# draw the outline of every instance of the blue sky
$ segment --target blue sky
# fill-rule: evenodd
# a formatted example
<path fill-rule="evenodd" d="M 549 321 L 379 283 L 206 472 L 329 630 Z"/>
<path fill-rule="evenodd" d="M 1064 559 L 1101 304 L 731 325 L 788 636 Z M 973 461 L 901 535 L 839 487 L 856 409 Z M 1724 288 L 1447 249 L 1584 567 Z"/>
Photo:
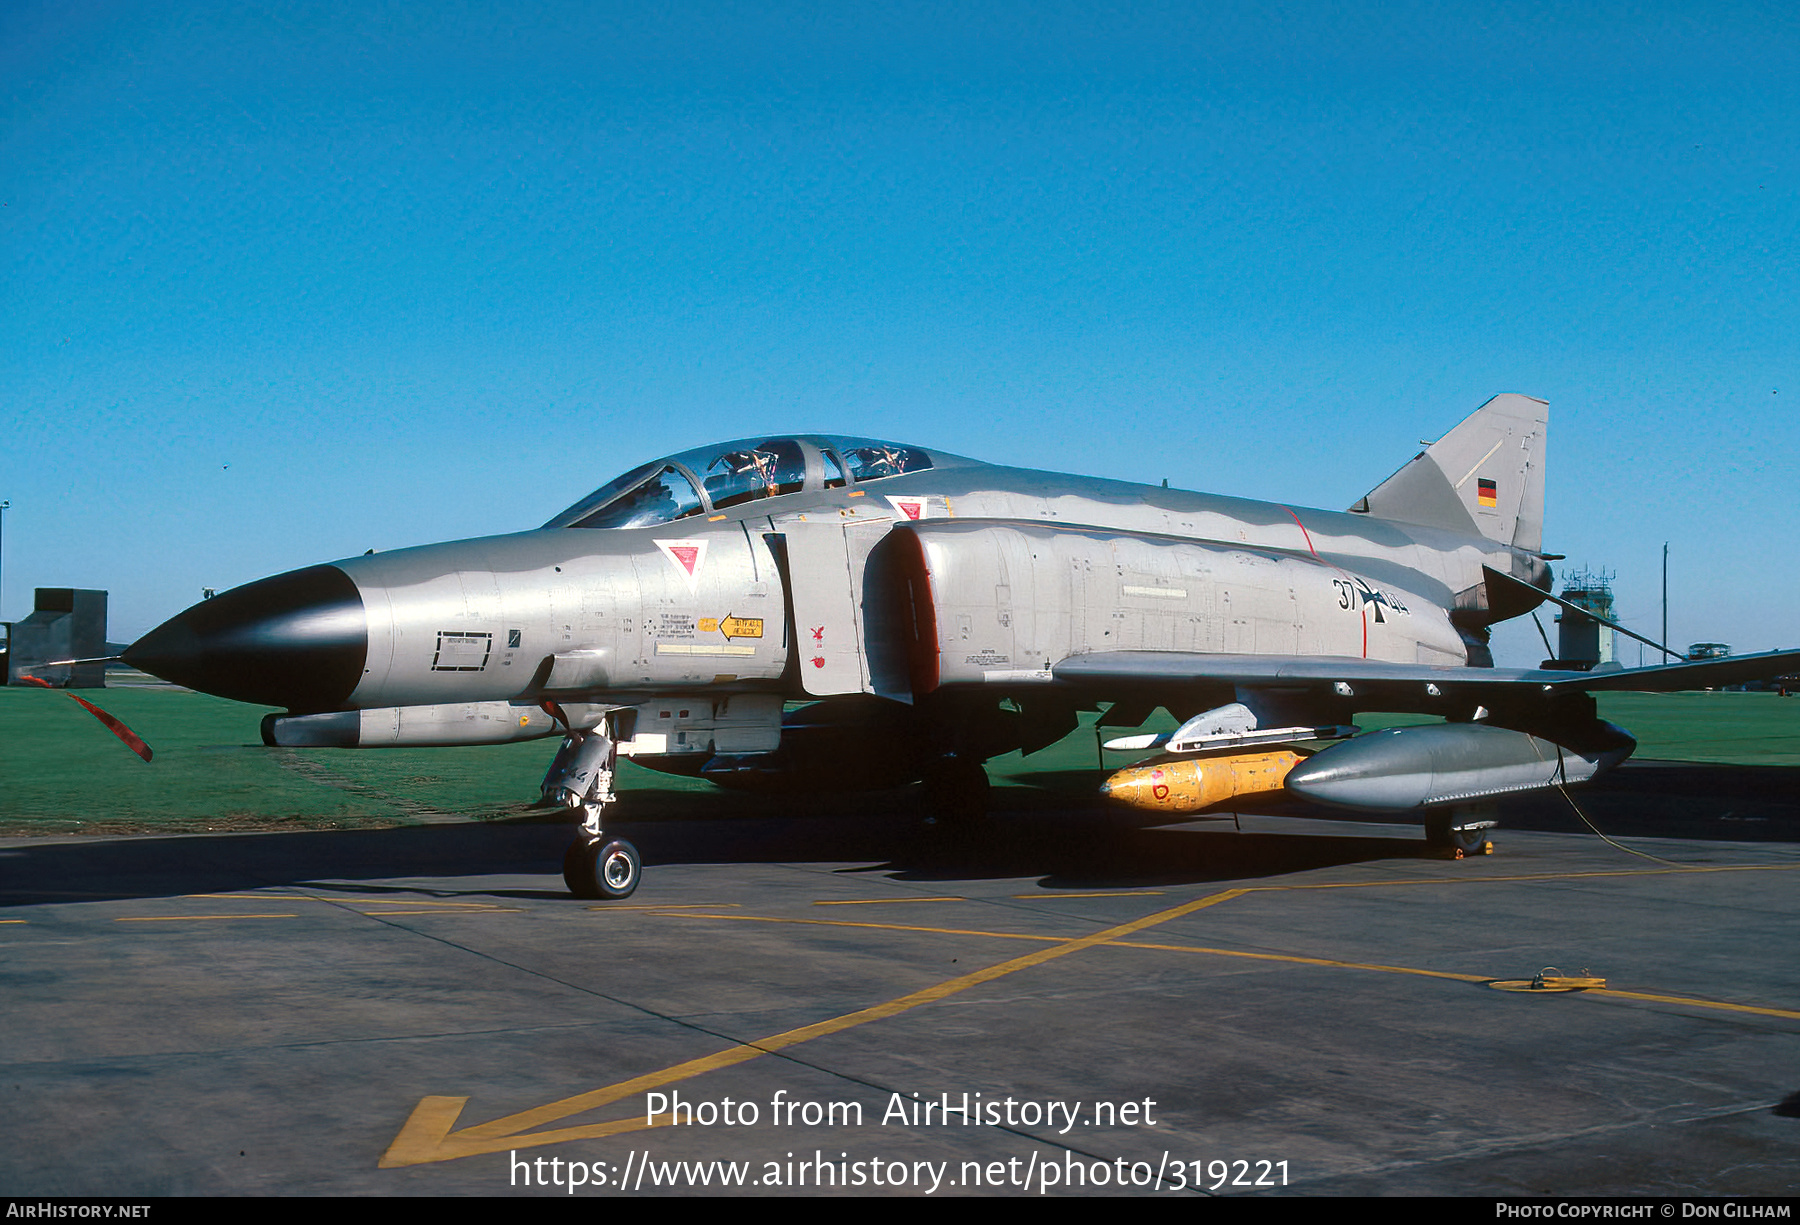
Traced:
<path fill-rule="evenodd" d="M 1790 5 L 1154 4 L 287 4 L 253 15 L 237 5 L 22 3 L 0 9 L 1 498 L 8 499 L 1 616 L 22 617 L 38 584 L 110 588 L 113 638 L 130 640 L 213 588 L 348 554 L 533 526 L 630 465 L 713 439 L 781 429 L 885 435 L 984 458 L 1327 507 L 1344 507 L 1491 394 L 1518 390 L 1552 402 L 1547 547 L 1616 572 L 1621 615 L 1655 633 L 1662 543 L 1671 541 L 1671 639 L 1725 639 L 1741 650 L 1800 645 L 1794 504 L 1800 457 L 1800 12 Z M 1516 663 L 1542 655 L 1528 624 L 1508 645 Z"/>

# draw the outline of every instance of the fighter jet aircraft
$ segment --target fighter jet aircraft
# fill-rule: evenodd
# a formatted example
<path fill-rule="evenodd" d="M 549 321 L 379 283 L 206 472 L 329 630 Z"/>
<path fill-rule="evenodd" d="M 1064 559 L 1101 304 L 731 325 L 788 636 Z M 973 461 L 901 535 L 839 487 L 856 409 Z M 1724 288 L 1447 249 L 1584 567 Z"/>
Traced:
<path fill-rule="evenodd" d="M 1492 668 L 1488 627 L 1554 598 L 1542 534 L 1547 414 L 1544 402 L 1511 393 L 1490 401 L 1346 511 L 1334 512 L 998 466 L 912 445 L 841 436 L 765 436 L 682 452 L 630 470 L 533 531 L 365 555 L 253 582 L 187 609 L 128 648 L 126 663 L 209 694 L 285 708 L 262 724 L 268 745 L 361 747 L 489 744 L 560 735 L 542 798 L 582 811 L 583 830 L 564 860 L 565 880 L 578 897 L 627 897 L 640 880 L 638 851 L 603 832 L 618 756 L 736 788 L 887 787 L 921 780 L 942 812 L 979 811 L 986 795 L 985 759 L 1047 746 L 1077 726 L 1077 711 L 1109 705 L 1107 722 L 1133 727 L 1159 705 L 1183 721 L 1173 736 L 1115 742 L 1157 754 L 1106 781 L 1114 798 L 1152 810 L 1186 813 L 1258 793 L 1286 792 L 1384 819 L 1411 813 L 1435 840 L 1472 847 L 1492 824 L 1479 802 L 1499 794 L 1586 779 L 1628 756 L 1634 740 L 1595 715 L 1594 690 L 1694 688 L 1795 671 L 1800 652 L 1626 670 L 1580 670 L 1587 660 L 1527 671 Z M 1352 718 L 1360 711 L 1440 714 L 1446 722 L 1358 735 Z"/>

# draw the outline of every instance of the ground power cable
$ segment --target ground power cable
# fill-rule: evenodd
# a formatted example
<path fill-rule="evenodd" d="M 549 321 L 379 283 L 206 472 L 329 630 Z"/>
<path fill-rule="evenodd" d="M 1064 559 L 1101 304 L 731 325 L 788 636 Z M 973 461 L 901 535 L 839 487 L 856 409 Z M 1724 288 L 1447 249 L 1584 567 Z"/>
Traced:
<path fill-rule="evenodd" d="M 1588 816 L 1569 791 L 1566 782 L 1566 767 L 1563 747 L 1557 744 L 1557 765 L 1556 774 L 1552 784 L 1583 824 L 1596 836 L 1609 845 L 1622 852 L 1671 867 L 1682 868 L 1728 866 L 1751 866 L 1747 865 L 1694 864 L 1666 859 L 1628 846 L 1605 834 Z M 1531 737 L 1534 751 L 1538 753 L 1540 762 L 1547 763 L 1537 745 L 1537 737 Z"/>

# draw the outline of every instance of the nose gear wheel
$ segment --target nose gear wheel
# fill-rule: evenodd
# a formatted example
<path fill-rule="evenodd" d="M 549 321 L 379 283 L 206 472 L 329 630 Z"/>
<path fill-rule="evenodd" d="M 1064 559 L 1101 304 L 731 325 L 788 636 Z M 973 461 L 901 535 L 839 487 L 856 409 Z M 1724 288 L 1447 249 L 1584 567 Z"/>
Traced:
<path fill-rule="evenodd" d="M 641 860 L 637 849 L 627 840 L 580 839 L 571 845 L 564 858 L 563 875 L 570 892 L 578 899 L 617 900 L 631 896 L 641 877 Z"/>

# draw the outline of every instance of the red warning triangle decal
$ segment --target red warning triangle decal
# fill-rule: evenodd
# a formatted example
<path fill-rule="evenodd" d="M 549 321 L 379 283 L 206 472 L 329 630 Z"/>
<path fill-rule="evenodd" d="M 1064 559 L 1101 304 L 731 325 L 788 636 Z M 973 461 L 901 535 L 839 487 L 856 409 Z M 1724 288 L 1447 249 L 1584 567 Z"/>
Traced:
<path fill-rule="evenodd" d="M 707 548 L 707 540 L 689 540 L 655 541 L 660 550 L 683 575 L 691 589 L 697 589 L 697 581 L 704 567 Z"/>

